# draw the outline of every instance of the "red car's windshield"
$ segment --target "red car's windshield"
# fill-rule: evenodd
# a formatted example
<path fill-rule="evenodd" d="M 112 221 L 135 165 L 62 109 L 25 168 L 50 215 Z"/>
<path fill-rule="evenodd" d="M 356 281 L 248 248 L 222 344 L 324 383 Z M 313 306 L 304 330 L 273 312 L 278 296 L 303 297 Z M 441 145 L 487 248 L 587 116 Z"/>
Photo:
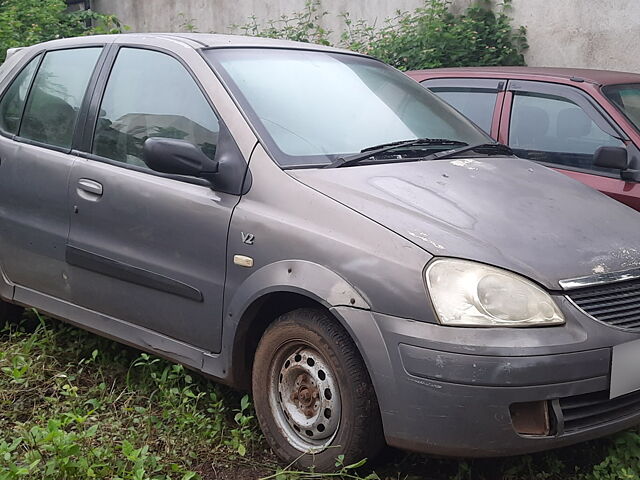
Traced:
<path fill-rule="evenodd" d="M 604 87 L 603 92 L 608 99 L 620 109 L 623 114 L 633 123 L 636 128 L 640 131 L 640 84 L 623 84 L 621 85 L 613 85 Z"/>

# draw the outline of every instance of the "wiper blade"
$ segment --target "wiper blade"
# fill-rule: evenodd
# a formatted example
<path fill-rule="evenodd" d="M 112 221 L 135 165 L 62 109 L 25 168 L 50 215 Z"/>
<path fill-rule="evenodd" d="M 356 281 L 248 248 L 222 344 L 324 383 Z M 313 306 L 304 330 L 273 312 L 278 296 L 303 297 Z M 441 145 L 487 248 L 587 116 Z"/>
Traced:
<path fill-rule="evenodd" d="M 411 139 L 392 142 L 387 143 L 365 148 L 361 150 L 361 153 L 376 151 L 386 147 L 400 147 L 407 146 L 430 145 L 468 145 L 464 142 L 441 138 L 425 138 Z"/>
<path fill-rule="evenodd" d="M 471 151 L 488 155 L 514 155 L 512 149 L 505 145 L 500 143 L 486 143 L 484 144 L 467 145 L 460 148 L 438 152 L 425 157 L 423 160 L 431 160 L 447 158 L 466 152 Z"/>
<path fill-rule="evenodd" d="M 392 142 L 371 147 L 367 147 L 359 153 L 338 158 L 334 161 L 322 168 L 339 168 L 354 165 L 362 161 L 393 150 L 409 147 L 423 145 L 429 145 L 460 146 L 465 147 L 467 143 L 455 140 L 428 138 L 421 138 L 412 140 Z"/>

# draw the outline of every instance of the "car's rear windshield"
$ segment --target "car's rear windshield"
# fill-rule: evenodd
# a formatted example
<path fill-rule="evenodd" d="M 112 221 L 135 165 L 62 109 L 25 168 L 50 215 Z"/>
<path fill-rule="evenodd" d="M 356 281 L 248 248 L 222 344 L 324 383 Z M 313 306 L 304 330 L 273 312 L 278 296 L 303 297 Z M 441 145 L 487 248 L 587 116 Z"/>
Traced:
<path fill-rule="evenodd" d="M 612 85 L 604 87 L 603 91 L 605 95 L 634 125 L 640 131 L 640 84 L 622 84 L 620 85 Z"/>
<path fill-rule="evenodd" d="M 322 165 L 334 161 L 337 157 L 358 152 L 365 148 L 389 142 L 422 138 L 442 138 L 474 144 L 492 141 L 457 111 L 402 73 L 374 59 L 357 55 L 308 50 L 261 48 L 225 48 L 207 50 L 205 54 L 231 90 L 280 165 L 284 167 Z"/>

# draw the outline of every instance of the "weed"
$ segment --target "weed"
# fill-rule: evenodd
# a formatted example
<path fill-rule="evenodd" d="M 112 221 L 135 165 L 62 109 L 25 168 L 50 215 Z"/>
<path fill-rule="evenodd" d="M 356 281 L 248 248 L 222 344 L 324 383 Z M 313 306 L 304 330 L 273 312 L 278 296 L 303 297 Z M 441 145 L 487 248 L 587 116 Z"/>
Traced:
<path fill-rule="evenodd" d="M 196 24 L 196 20 L 192 18 L 189 18 L 182 12 L 178 14 L 179 22 L 178 31 L 182 32 L 193 33 L 197 33 L 198 29 Z"/>
<path fill-rule="evenodd" d="M 335 462 L 336 471 L 331 473 L 317 473 L 312 470 L 306 471 L 299 471 L 291 470 L 290 466 L 284 469 L 279 469 L 272 475 L 265 477 L 259 480 L 316 480 L 333 478 L 337 478 L 343 480 L 380 480 L 380 478 L 375 472 L 363 477 L 358 474 L 358 470 L 366 464 L 366 458 L 356 463 L 344 465 L 344 455 L 339 455 Z"/>
<path fill-rule="evenodd" d="M 0 331 L 0 480 L 28 479 L 49 480 L 111 479 L 118 480 L 202 480 L 217 479 L 313 480 L 332 479 L 357 480 L 437 480 L 628 480 L 640 477 L 640 434 L 632 429 L 610 439 L 551 452 L 499 460 L 447 460 L 397 452 L 377 465 L 374 473 L 365 461 L 344 465 L 344 457 L 338 456 L 334 474 L 278 467 L 258 431 L 250 397 L 224 388 L 182 367 L 41 316 L 29 310 L 20 324 L 5 325 Z"/>
<path fill-rule="evenodd" d="M 248 22 L 242 25 L 235 24 L 231 26 L 231 31 L 239 31 L 245 35 L 285 39 L 289 40 L 312 43 L 323 45 L 330 45 L 329 35 L 332 33 L 321 26 L 321 20 L 329 13 L 321 9 L 321 2 L 318 0 L 307 0 L 303 9 L 290 15 L 283 15 L 277 19 L 271 19 L 266 21 L 266 26 L 260 25 L 256 16 L 249 17 Z"/>
<path fill-rule="evenodd" d="M 628 431 L 620 434 L 613 438 L 607 457 L 599 464 L 594 466 L 593 470 L 587 477 L 588 480 L 637 480 L 640 476 L 640 434 L 636 431 Z"/>
<path fill-rule="evenodd" d="M 39 317 L 36 312 L 29 312 L 24 323 L 37 320 L 36 331 L 28 332 L 23 325 L 6 325 L 0 338 L 0 479 L 37 478 L 42 480 L 104 478 L 126 480 L 199 479 L 196 469 L 202 460 L 216 455 L 225 458 L 235 455 L 247 455 L 260 440 L 248 395 L 237 401 L 237 396 L 200 377 L 194 377 L 180 365 L 175 365 L 147 354 L 142 354 L 74 328 Z"/>

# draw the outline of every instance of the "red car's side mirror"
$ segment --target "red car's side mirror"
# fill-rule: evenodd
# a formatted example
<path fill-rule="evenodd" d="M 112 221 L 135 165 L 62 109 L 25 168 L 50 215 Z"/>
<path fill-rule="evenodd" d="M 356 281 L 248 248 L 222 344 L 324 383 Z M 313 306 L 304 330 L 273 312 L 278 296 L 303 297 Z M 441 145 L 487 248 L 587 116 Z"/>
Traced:
<path fill-rule="evenodd" d="M 640 182 L 640 159 L 635 156 L 625 148 L 621 147 L 599 147 L 594 154 L 594 166 L 620 170 L 620 178 L 629 182 Z"/>
<path fill-rule="evenodd" d="M 629 161 L 627 149 L 623 147 L 610 147 L 606 146 L 598 148 L 594 154 L 594 166 L 622 170 L 627 169 Z"/>

